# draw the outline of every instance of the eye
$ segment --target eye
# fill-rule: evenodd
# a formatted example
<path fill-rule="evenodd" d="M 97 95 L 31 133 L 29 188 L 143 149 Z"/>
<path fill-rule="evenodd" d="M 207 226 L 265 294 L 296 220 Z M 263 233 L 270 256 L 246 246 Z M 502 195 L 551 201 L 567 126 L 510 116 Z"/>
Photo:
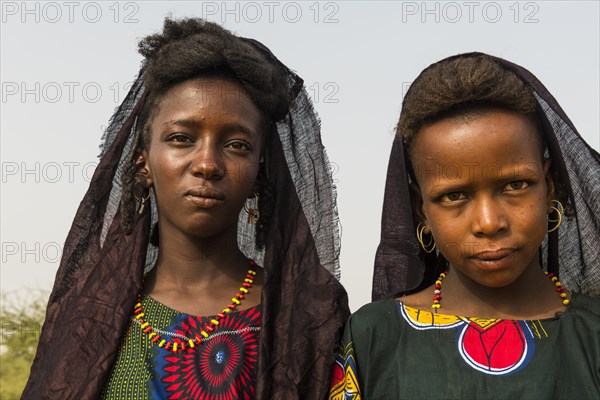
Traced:
<path fill-rule="evenodd" d="M 514 181 L 507 184 L 504 189 L 506 191 L 515 191 L 522 190 L 528 187 L 529 183 L 525 181 Z"/>
<path fill-rule="evenodd" d="M 442 201 L 450 202 L 454 202 L 466 199 L 466 197 L 464 193 L 458 192 L 452 192 L 446 194 L 441 197 Z"/>
<path fill-rule="evenodd" d="M 181 143 L 185 143 L 192 142 L 192 140 L 188 135 L 181 133 L 176 133 L 169 135 L 166 140 L 170 142 Z"/>
<path fill-rule="evenodd" d="M 225 147 L 237 150 L 244 150 L 251 151 L 252 147 L 250 143 L 243 141 L 233 141 L 228 143 L 227 143 Z"/>

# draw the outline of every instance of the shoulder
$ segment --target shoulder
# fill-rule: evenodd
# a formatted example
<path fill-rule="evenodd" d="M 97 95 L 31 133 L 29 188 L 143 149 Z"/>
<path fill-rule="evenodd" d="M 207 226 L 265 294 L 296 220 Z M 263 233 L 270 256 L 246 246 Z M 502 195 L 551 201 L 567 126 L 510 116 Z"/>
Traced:
<path fill-rule="evenodd" d="M 586 295 L 573 292 L 570 305 L 570 312 L 575 315 L 581 316 L 594 317 L 600 317 L 600 299 Z M 596 319 L 600 322 L 600 318 Z"/>
<path fill-rule="evenodd" d="M 398 302 L 393 299 L 388 299 L 367 304 L 363 306 L 358 310 L 352 314 L 349 320 L 347 329 L 349 329 L 353 335 L 359 335 L 368 331 L 370 332 L 381 329 L 385 330 L 391 326 L 397 324 L 395 316 L 398 316 Z"/>
<path fill-rule="evenodd" d="M 356 311 L 352 314 L 351 318 L 358 320 L 370 320 L 382 316 L 388 316 L 392 313 L 397 312 L 398 302 L 394 299 L 387 299 L 370 303 L 363 306 Z"/>

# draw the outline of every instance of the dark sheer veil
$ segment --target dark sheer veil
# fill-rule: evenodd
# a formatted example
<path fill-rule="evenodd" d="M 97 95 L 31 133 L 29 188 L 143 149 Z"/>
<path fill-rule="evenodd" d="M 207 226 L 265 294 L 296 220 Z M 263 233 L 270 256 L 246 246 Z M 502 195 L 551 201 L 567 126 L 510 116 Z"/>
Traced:
<path fill-rule="evenodd" d="M 276 123 L 276 131 L 268 137 L 270 179 L 276 195 L 264 251 L 255 246 L 254 226 L 247 223 L 243 211 L 240 215 L 238 242 L 243 252 L 265 268 L 265 280 L 262 296 L 262 322 L 256 395 L 259 399 L 320 399 L 327 393 L 338 338 L 349 313 L 346 293 L 338 281 L 340 241 L 335 189 L 332 182 L 331 169 L 320 138 L 320 123 L 300 78 L 286 67 L 263 45 L 253 39 L 241 39 L 264 55 L 266 60 L 286 72 L 292 104 Z M 132 234 L 125 234 L 120 227 L 121 174 L 132 146 L 136 122 L 147 95 L 143 87 L 145 64 L 126 98 L 113 115 L 102 141 L 100 161 L 69 232 L 49 303 L 45 322 L 29 380 L 23 395 L 26 399 L 97 399 L 105 383 L 129 324 L 133 306 L 142 284 L 143 271 L 153 268 L 158 249 L 150 243 L 151 231 L 157 220 L 156 202 L 142 214 L 135 214 Z M 222 64 L 228 68 L 226 56 Z"/>
<path fill-rule="evenodd" d="M 542 263 L 545 270 L 558 273 L 564 286 L 579 293 L 600 297 L 600 155 L 584 141 L 556 100 L 539 80 L 530 72 L 522 67 L 502 59 L 492 57 L 500 66 L 515 73 L 530 87 L 538 102 L 538 113 L 541 117 L 548 152 L 560 180 L 565 186 L 568 197 L 567 201 L 574 214 L 572 218 L 564 218 L 560 228 L 547 236 L 542 245 L 541 254 Z M 416 224 L 413 216 L 409 188 L 411 166 L 399 131 L 393 142 L 388 168 L 382 216 L 381 240 L 376 253 L 372 294 L 373 301 L 418 291 L 431 285 L 445 264 L 443 257 L 435 253 L 427 254 L 421 250 L 416 238 Z M 448 58 L 469 57 L 482 53 L 467 53 Z"/>

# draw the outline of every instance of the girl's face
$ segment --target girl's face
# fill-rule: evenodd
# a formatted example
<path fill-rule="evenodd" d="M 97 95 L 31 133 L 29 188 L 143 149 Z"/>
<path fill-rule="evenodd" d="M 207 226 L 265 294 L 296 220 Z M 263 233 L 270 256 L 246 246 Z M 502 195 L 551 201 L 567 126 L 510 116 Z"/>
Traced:
<path fill-rule="evenodd" d="M 501 110 L 495 110 L 472 117 L 444 119 L 424 126 L 414 139 L 411 155 L 419 187 L 415 188 L 417 212 L 426 225 L 425 233 L 432 233 L 439 250 L 455 270 L 485 287 L 501 287 L 511 284 L 530 266 L 539 266 L 538 251 L 547 229 L 547 216 L 554 194 L 554 186 L 550 174 L 550 160 L 542 161 L 540 140 L 531 121 L 522 114 Z"/>
<path fill-rule="evenodd" d="M 209 237 L 230 228 L 235 228 L 239 213 L 245 201 L 253 191 L 258 170 L 262 141 L 262 114 L 238 84 L 219 78 L 199 78 L 185 81 L 174 86 L 167 91 L 160 102 L 158 111 L 151 124 L 151 139 L 149 150 L 143 152 L 138 162 L 139 169 L 146 177 L 148 186 L 153 186 L 156 194 L 161 232 L 182 232 L 190 236 Z"/>

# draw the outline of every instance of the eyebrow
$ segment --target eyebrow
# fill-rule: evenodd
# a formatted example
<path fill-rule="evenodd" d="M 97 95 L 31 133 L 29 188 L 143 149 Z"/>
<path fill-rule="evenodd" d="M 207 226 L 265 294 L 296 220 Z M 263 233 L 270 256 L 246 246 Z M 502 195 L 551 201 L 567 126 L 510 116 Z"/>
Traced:
<path fill-rule="evenodd" d="M 500 182 L 512 179 L 540 179 L 544 174 L 540 172 L 539 168 L 530 168 L 531 164 L 526 163 L 522 164 L 521 163 L 513 165 L 505 171 L 499 171 L 495 177 L 488 177 L 488 181 Z M 447 179 L 440 175 L 436 175 L 436 179 L 441 183 L 434 184 L 430 189 L 431 192 L 451 190 L 459 190 L 472 184 L 473 183 L 471 179 Z"/>
<path fill-rule="evenodd" d="M 174 125 L 181 126 L 186 128 L 195 129 L 201 129 L 203 126 L 203 122 L 196 119 L 178 119 L 164 122 L 164 126 L 170 125 Z M 227 123 L 223 125 L 222 130 L 227 132 L 238 131 L 244 133 L 250 136 L 258 136 L 258 134 L 251 129 L 243 125 L 236 123 Z"/>

